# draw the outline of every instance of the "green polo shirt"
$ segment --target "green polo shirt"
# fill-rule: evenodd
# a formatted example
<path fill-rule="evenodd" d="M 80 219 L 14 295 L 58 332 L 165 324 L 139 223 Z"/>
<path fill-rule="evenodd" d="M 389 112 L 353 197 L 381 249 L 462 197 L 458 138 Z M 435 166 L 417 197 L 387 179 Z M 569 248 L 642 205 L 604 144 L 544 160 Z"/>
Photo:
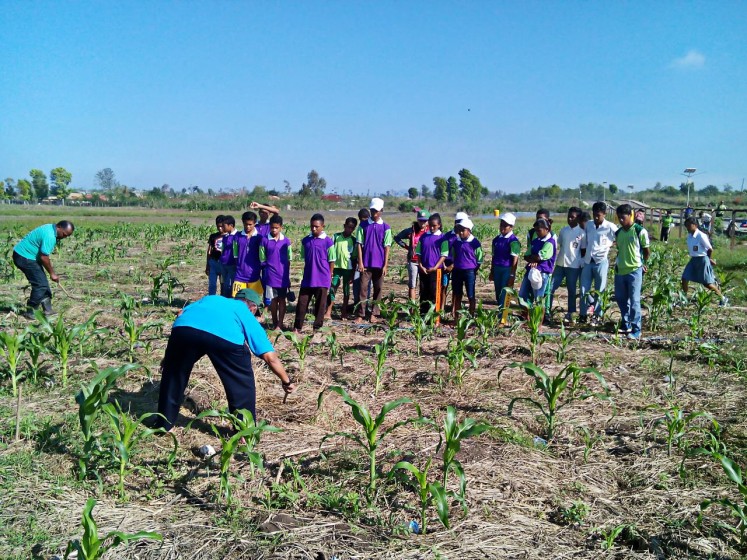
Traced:
<path fill-rule="evenodd" d="M 47 256 L 52 253 L 57 243 L 56 228 L 56 224 L 46 224 L 36 228 L 27 234 L 14 248 L 14 252 L 27 259 L 32 260 L 38 260 L 43 255 Z"/>
<path fill-rule="evenodd" d="M 640 233 L 636 236 L 636 227 L 632 226 L 627 231 L 620 226 L 616 234 L 616 241 L 618 250 L 617 261 L 617 274 L 622 275 L 630 274 L 643 266 L 642 248 L 648 248 L 650 244 L 647 230 L 644 228 L 640 228 Z"/>

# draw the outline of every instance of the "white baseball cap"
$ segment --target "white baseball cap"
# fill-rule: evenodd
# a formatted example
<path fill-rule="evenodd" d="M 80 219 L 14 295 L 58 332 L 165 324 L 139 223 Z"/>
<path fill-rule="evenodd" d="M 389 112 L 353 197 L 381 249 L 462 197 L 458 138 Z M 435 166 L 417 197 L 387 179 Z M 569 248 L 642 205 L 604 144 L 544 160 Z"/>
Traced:
<path fill-rule="evenodd" d="M 528 278 L 532 289 L 537 290 L 542 287 L 543 280 L 541 272 L 535 267 L 529 269 L 528 273 Z"/>
<path fill-rule="evenodd" d="M 455 221 L 457 222 L 461 222 L 462 220 L 469 219 L 469 215 L 467 213 L 463 212 L 457 212 L 455 216 Z"/>
<path fill-rule="evenodd" d="M 512 213 L 506 213 L 500 215 L 500 220 L 512 226 L 514 226 L 516 221 L 516 216 Z"/>
<path fill-rule="evenodd" d="M 370 203 L 369 208 L 373 209 L 377 211 L 382 211 L 384 206 L 384 201 L 380 198 L 372 198 L 371 202 Z"/>
<path fill-rule="evenodd" d="M 474 226 L 473 222 L 468 218 L 464 219 L 462 219 L 459 223 L 460 226 L 466 229 L 472 230 Z"/>

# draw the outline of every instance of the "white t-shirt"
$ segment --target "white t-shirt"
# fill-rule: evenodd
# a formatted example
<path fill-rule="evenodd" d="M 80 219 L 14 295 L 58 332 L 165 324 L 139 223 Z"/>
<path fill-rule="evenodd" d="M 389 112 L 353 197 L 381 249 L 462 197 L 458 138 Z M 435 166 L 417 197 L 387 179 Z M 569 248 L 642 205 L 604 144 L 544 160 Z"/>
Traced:
<path fill-rule="evenodd" d="M 560 230 L 558 237 L 558 257 L 556 262 L 556 266 L 568 268 L 580 268 L 582 265 L 582 260 L 580 252 L 582 239 L 585 237 L 585 233 L 580 226 L 571 227 L 567 225 Z"/>
<path fill-rule="evenodd" d="M 595 263 L 607 259 L 610 250 L 615 240 L 615 233 L 619 227 L 613 223 L 605 220 L 597 227 L 593 220 L 589 220 L 586 225 L 585 235 L 581 242 L 581 248 L 586 249 L 583 263 L 590 264 L 593 258 Z"/>
<path fill-rule="evenodd" d="M 712 250 L 712 245 L 707 235 L 697 229 L 694 233 L 687 236 L 687 244 L 690 257 L 698 257 L 707 256 L 708 250 Z"/>

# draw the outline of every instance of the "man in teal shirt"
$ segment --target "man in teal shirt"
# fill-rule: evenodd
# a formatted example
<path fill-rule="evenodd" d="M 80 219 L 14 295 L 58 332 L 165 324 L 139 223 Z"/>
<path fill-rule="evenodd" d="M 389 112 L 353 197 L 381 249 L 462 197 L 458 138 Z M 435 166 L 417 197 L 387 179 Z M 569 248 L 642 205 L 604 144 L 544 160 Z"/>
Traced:
<path fill-rule="evenodd" d="M 41 306 L 46 315 L 54 314 L 51 304 L 52 293 L 44 269 L 48 272 L 52 281 L 59 282 L 59 277 L 55 272 L 49 257 L 56 245 L 58 239 L 63 239 L 71 235 L 75 229 L 72 222 L 64 220 L 54 224 L 47 224 L 37 227 L 29 233 L 14 247 L 13 262 L 25 275 L 31 286 L 31 293 L 27 303 L 28 309 L 23 315 L 28 318 L 33 318 L 35 309 Z"/>

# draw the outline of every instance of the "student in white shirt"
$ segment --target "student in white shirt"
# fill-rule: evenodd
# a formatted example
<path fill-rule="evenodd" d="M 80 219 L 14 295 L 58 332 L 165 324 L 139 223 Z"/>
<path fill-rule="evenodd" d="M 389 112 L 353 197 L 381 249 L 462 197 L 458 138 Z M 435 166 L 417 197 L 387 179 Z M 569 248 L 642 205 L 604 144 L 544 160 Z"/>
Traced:
<path fill-rule="evenodd" d="M 570 323 L 576 310 L 577 287 L 582 265 L 582 259 L 580 249 L 585 233 L 578 224 L 578 219 L 582 211 L 575 206 L 568 209 L 567 218 L 568 225 L 563 227 L 558 234 L 558 255 L 552 277 L 552 287 L 551 298 L 560 286 L 565 278 L 568 292 L 568 310 L 562 322 Z"/>
<path fill-rule="evenodd" d="M 707 235 L 698 228 L 698 220 L 691 216 L 685 220 L 685 227 L 688 231 L 687 243 L 690 260 L 683 271 L 682 280 L 682 290 L 687 295 L 689 282 L 698 282 L 721 297 L 720 306 L 728 306 L 728 298 L 723 296 L 717 284 L 713 268 L 716 263 L 711 257 L 712 253 L 712 245 Z"/>
<path fill-rule="evenodd" d="M 592 214 L 593 220 L 587 223 L 584 237 L 581 241 L 581 251 L 584 263 L 581 276 L 580 314 L 580 322 L 586 321 L 589 311 L 593 311 L 592 325 L 596 326 L 602 323 L 602 311 L 598 295 L 606 290 L 609 265 L 608 254 L 615 240 L 615 233 L 618 228 L 615 224 L 606 220 L 607 203 L 599 201 L 592 206 Z M 591 295 L 592 286 L 597 294 Z"/>

